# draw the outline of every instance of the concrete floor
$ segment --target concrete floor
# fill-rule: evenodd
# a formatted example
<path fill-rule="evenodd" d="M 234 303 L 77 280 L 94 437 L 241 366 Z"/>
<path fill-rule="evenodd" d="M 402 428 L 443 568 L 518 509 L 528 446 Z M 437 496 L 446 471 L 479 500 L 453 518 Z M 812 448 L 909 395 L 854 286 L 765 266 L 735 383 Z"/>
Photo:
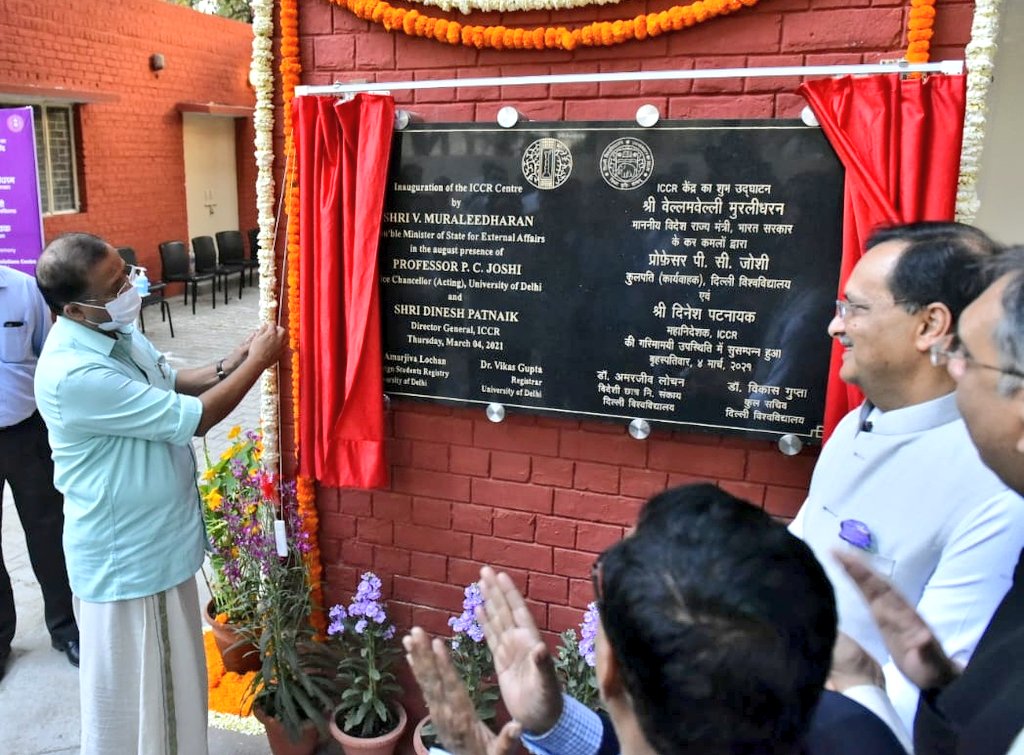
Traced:
<path fill-rule="evenodd" d="M 3 492 L 2 553 L 13 583 L 18 615 L 18 625 L 4 679 L 0 681 L 0 755 L 70 754 L 79 752 L 79 728 L 78 673 L 61 654 L 51 649 L 44 623 L 40 593 L 27 556 L 23 534 L 8 487 Z M 258 322 L 258 290 L 246 287 L 242 300 L 237 299 L 237 287 L 229 291 L 229 304 L 225 307 L 221 294 L 216 311 L 211 308 L 209 293 L 199 295 L 197 314 L 183 306 L 180 294 L 170 300 L 176 336 L 171 339 L 167 324 L 160 321 L 159 307 L 146 308 L 147 335 L 176 367 L 210 364 L 228 353 Z M 228 418 L 208 434 L 207 442 L 214 459 L 227 447 L 226 433 L 235 423 L 246 429 L 258 426 L 259 391 L 257 386 Z M 210 755 L 263 755 L 270 752 L 264 735 L 253 736 L 209 728 Z M 195 442 L 199 466 L 203 467 L 201 441 Z M 337 752 L 333 743 L 322 748 L 323 753 Z M 207 590 L 199 577 L 201 595 Z"/>

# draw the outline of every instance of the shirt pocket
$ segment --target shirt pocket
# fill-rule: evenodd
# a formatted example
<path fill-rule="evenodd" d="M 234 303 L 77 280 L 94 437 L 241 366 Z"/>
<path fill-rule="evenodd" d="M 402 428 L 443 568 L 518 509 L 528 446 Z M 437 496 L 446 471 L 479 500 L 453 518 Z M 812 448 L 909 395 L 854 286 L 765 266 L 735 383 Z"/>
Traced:
<path fill-rule="evenodd" d="M 30 329 L 25 322 L 18 325 L 4 325 L 0 330 L 0 361 L 13 364 L 26 362 L 35 357 L 32 351 L 31 334 Z"/>
<path fill-rule="evenodd" d="M 896 560 L 881 554 L 856 547 L 845 541 L 837 538 L 838 542 L 833 546 L 837 549 L 851 554 L 878 574 L 890 581 L 894 578 L 897 564 Z"/>

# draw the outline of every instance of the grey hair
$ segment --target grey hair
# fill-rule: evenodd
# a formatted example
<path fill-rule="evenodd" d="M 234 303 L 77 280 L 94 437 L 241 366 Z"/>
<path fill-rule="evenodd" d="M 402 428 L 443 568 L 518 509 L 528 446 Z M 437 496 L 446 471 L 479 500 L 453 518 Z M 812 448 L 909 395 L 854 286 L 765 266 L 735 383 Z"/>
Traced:
<path fill-rule="evenodd" d="M 1024 246 L 1015 246 L 1005 249 L 990 260 L 990 271 L 995 279 L 1011 276 L 1002 296 L 1003 315 L 1000 319 L 994 331 L 994 339 L 999 354 L 1000 368 L 1024 375 Z M 1014 374 L 1003 373 L 998 386 L 1000 393 L 1006 396 L 1012 396 L 1024 387 L 1024 378 Z"/>

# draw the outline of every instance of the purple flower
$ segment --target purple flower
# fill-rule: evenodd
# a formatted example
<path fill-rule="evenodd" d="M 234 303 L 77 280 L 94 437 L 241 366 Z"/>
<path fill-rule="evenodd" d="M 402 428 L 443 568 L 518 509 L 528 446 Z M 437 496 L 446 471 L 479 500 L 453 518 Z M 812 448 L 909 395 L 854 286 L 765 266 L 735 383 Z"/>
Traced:
<path fill-rule="evenodd" d="M 873 537 L 867 525 L 860 521 L 851 519 L 841 521 L 839 536 L 841 539 L 862 550 L 872 550 L 873 544 Z"/>
<path fill-rule="evenodd" d="M 478 584 L 472 583 L 464 589 L 463 612 L 457 617 L 449 618 L 449 626 L 457 633 L 462 633 L 470 637 L 474 642 L 479 643 L 484 640 L 484 633 L 482 628 L 477 622 L 475 618 L 476 609 L 483 606 L 484 600 Z"/>
<path fill-rule="evenodd" d="M 354 627 L 354 631 L 358 634 L 362 635 L 369 623 L 364 619 L 359 619 L 356 623 Z"/>
<path fill-rule="evenodd" d="M 347 617 L 346 612 L 343 606 L 339 604 L 331 608 L 329 612 L 330 623 L 327 630 L 329 635 L 335 635 L 342 634 L 345 629 L 344 621 Z"/>
<path fill-rule="evenodd" d="M 383 637 L 385 640 L 389 640 L 394 637 L 396 632 L 396 628 L 394 625 L 390 625 L 386 631 L 384 632 Z"/>
<path fill-rule="evenodd" d="M 591 602 L 588 606 L 581 624 L 580 623 L 581 637 L 579 645 L 579 653 L 590 667 L 596 667 L 596 657 L 595 642 L 600 622 L 600 617 L 596 602 Z"/>

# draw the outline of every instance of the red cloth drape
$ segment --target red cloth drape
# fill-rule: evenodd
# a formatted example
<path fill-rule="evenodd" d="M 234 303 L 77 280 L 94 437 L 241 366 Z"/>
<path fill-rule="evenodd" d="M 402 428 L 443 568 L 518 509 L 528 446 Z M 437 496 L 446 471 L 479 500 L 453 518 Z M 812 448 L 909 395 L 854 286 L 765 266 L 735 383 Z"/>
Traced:
<path fill-rule="evenodd" d="M 843 243 L 839 288 L 840 294 L 873 228 L 883 224 L 929 220 L 951 220 L 954 216 L 966 91 L 966 76 L 940 76 L 903 80 L 891 74 L 868 77 L 821 79 L 802 84 L 798 91 L 809 103 L 846 170 Z M 842 349 L 833 342 L 826 398 L 824 427 L 826 439 L 840 419 L 863 400 L 861 392 L 838 379 Z"/>
<path fill-rule="evenodd" d="M 377 256 L 395 107 L 390 97 L 362 94 L 342 104 L 331 97 L 299 97 L 295 99 L 295 148 L 300 190 L 299 345 L 299 471 L 325 484 L 340 487 L 379 487 L 387 484 L 387 468 L 385 463 L 382 364 Z"/>

